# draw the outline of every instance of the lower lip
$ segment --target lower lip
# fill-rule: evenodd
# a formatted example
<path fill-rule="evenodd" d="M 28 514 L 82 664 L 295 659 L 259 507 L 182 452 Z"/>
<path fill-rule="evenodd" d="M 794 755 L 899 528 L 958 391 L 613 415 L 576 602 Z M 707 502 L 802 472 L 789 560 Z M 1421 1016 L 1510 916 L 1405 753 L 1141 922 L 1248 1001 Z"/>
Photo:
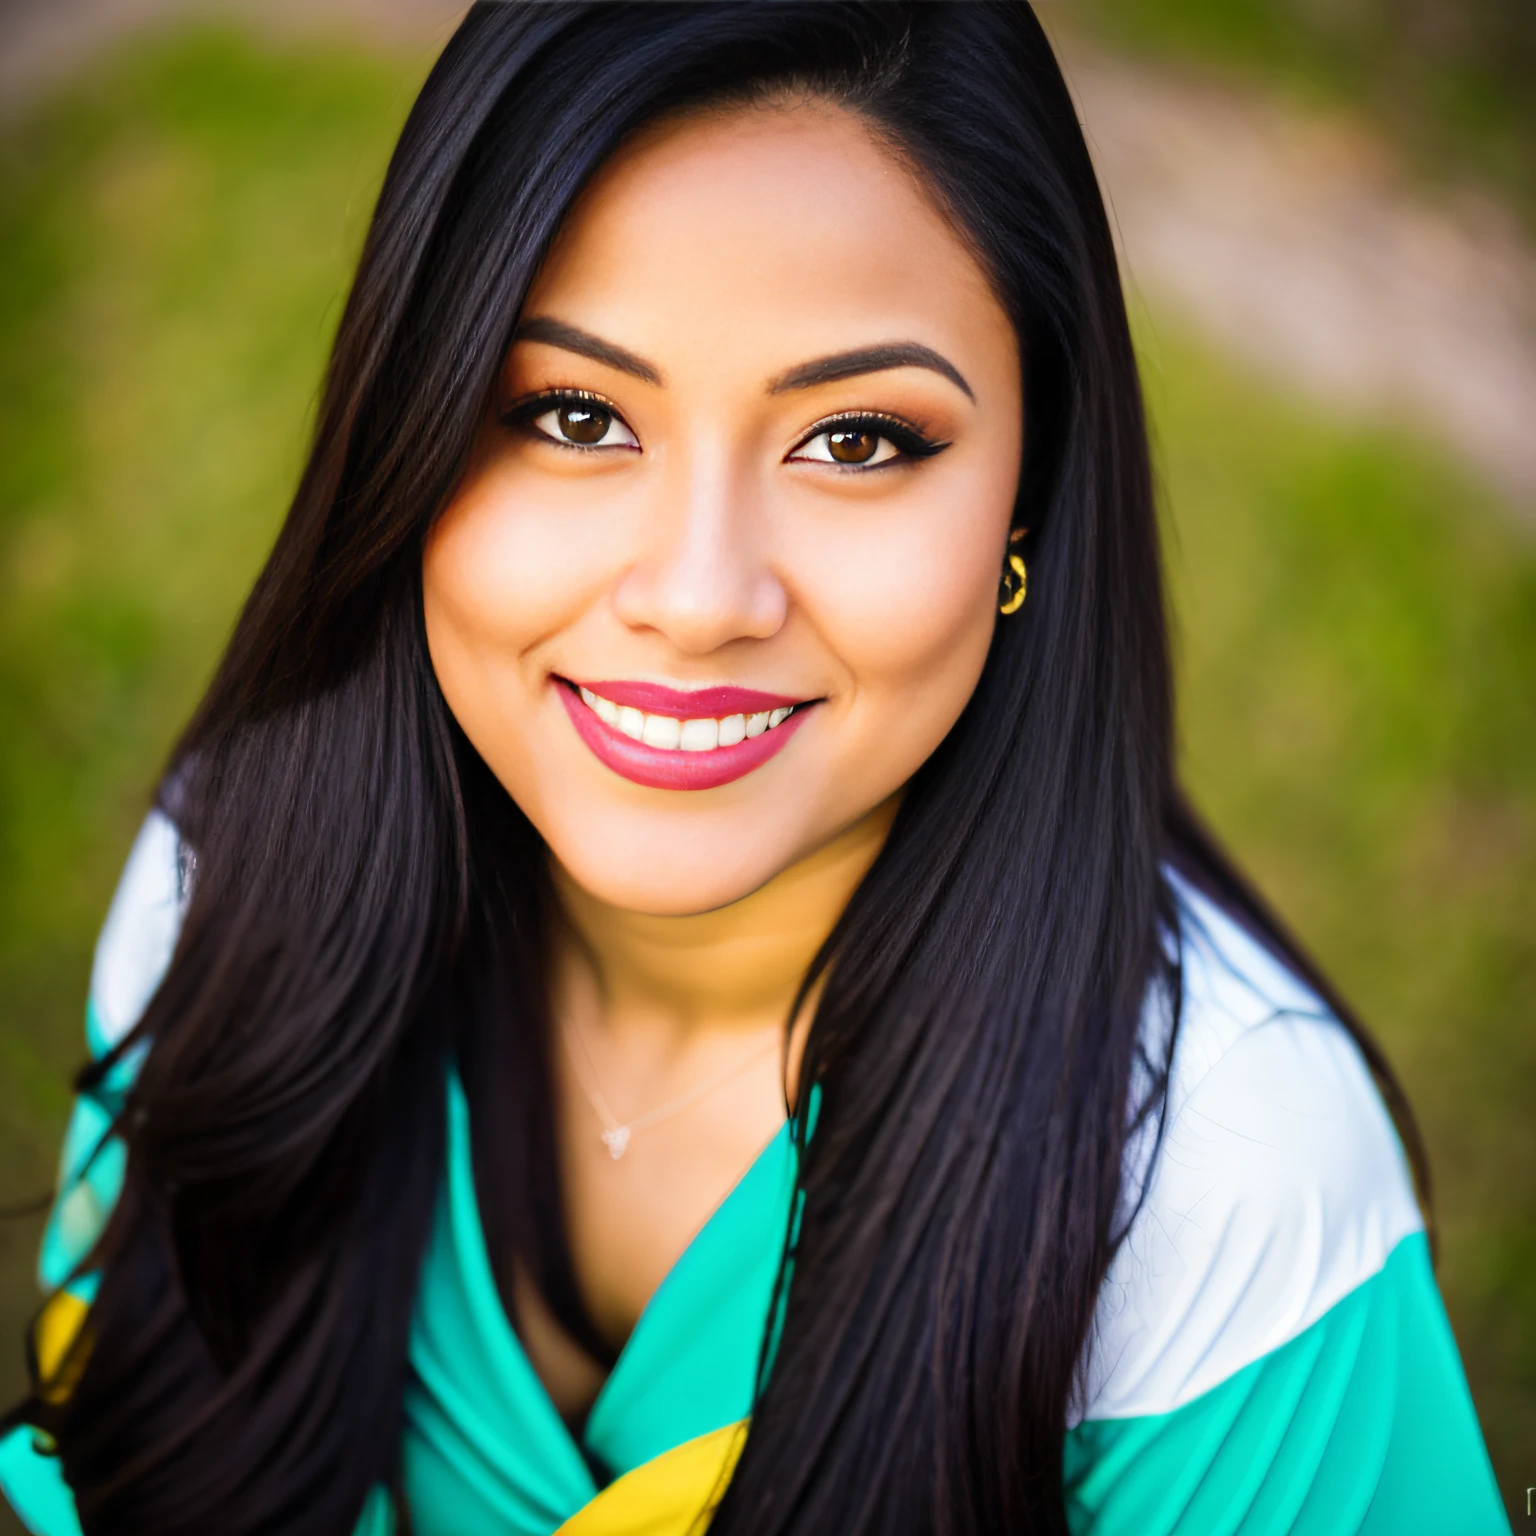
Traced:
<path fill-rule="evenodd" d="M 630 781 L 649 787 L 673 790 L 704 790 L 735 781 L 764 764 L 786 745 L 809 711 L 809 706 L 800 706 L 778 726 L 733 745 L 699 752 L 658 749 L 644 744 L 605 724 L 564 682 L 554 682 L 557 691 L 579 736 L 603 764 Z"/>

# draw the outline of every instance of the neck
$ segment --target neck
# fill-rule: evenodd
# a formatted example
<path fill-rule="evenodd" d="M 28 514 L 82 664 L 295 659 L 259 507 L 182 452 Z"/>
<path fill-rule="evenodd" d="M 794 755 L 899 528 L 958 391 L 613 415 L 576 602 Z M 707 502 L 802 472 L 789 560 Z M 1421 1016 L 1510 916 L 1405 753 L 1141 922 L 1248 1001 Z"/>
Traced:
<path fill-rule="evenodd" d="M 551 861 L 555 888 L 564 923 L 554 959 L 557 1008 L 575 1008 L 588 1026 L 612 1033 L 640 1032 L 669 1036 L 678 1047 L 699 1032 L 737 1031 L 745 1034 L 785 1025 L 796 992 L 812 960 L 883 845 L 898 805 L 894 796 L 816 852 L 789 867 L 752 893 L 720 909 L 684 916 L 657 916 L 611 906 L 577 885 L 557 861 Z"/>

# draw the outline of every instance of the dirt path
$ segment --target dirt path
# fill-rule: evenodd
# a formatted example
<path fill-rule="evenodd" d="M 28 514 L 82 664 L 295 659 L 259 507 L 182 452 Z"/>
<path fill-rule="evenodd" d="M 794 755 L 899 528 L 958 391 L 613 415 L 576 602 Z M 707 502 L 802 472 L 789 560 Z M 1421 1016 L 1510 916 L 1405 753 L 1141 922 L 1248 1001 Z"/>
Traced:
<path fill-rule="evenodd" d="M 1069 46 L 1067 65 L 1115 216 L 1129 282 L 1153 300 L 1177 304 L 1226 347 L 1351 413 L 1405 419 L 1458 451 L 1507 494 L 1517 511 L 1536 526 L 1536 253 L 1497 207 L 1472 200 L 1432 203 L 1398 180 L 1389 155 L 1366 136 L 1261 99 L 1130 66 Z M 190 11 L 258 18 L 264 26 L 350 28 L 393 44 L 431 48 L 445 38 L 462 7 L 458 0 L 0 0 L 0 103 L 19 104 L 47 89 L 119 37 Z"/>
<path fill-rule="evenodd" d="M 1150 296 L 1176 303 L 1236 352 L 1349 411 L 1405 418 L 1449 443 L 1503 489 L 1526 517 L 1536 522 L 1536 255 L 1501 208 L 1471 198 L 1435 204 L 1405 186 L 1383 148 L 1356 130 L 1185 80 L 1163 77 L 1099 57 L 1071 54 L 1067 65 L 1116 222 L 1128 280 Z"/>

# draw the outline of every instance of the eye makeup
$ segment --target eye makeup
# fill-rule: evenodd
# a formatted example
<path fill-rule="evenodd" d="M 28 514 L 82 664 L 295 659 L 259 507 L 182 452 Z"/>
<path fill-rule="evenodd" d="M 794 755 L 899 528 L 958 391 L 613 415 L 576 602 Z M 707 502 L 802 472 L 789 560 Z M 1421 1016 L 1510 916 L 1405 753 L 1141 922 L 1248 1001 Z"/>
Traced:
<path fill-rule="evenodd" d="M 614 448 L 637 449 L 638 445 L 632 430 L 611 402 L 594 392 L 569 388 L 556 388 L 540 391 L 499 409 L 498 416 L 502 426 L 510 430 L 520 430 L 560 448 L 583 451 Z M 559 435 L 535 425 L 545 415 L 555 416 Z M 604 441 L 617 428 L 624 436 L 614 443 Z"/>
<path fill-rule="evenodd" d="M 843 471 L 867 471 L 904 466 L 939 454 L 951 445 L 948 441 L 934 438 L 906 419 L 887 412 L 855 410 L 824 417 L 805 430 L 785 458 L 785 462 L 826 464 Z M 581 451 L 618 448 L 639 449 L 632 430 L 609 400 L 593 391 L 566 387 L 541 390 L 500 408 L 497 416 L 505 429 L 522 431 L 559 448 Z M 554 416 L 556 432 L 536 425 L 541 417 Z M 615 441 L 605 441 L 616 432 L 622 435 Z M 820 442 L 824 451 L 811 451 Z"/>
<path fill-rule="evenodd" d="M 948 441 L 933 439 L 906 419 L 882 412 L 851 411 L 821 419 L 806 432 L 786 457 L 787 462 L 829 463 L 841 469 L 865 471 L 905 465 L 937 455 L 951 445 Z M 820 439 L 826 439 L 826 454 L 804 451 Z M 895 452 L 880 458 L 878 445 L 888 442 Z"/>

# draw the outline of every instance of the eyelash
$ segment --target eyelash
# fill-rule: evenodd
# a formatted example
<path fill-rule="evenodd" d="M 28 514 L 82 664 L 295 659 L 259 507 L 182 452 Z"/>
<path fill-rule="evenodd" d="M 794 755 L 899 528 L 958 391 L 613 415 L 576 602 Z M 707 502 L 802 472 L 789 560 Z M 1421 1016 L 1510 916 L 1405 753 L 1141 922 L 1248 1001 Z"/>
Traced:
<path fill-rule="evenodd" d="M 531 428 L 531 424 L 538 416 L 567 404 L 583 404 L 599 406 L 628 427 L 624 417 L 609 400 L 595 392 L 572 388 L 557 388 L 544 391 L 515 402 L 499 411 L 499 418 L 503 426 L 509 428 Z M 576 452 L 592 452 L 592 448 L 540 432 L 534 432 L 539 439 Z"/>
<path fill-rule="evenodd" d="M 867 432 L 890 441 L 898 454 L 873 465 L 841 464 L 832 466 L 842 472 L 864 473 L 907 466 L 916 461 L 935 456 L 949 446 L 949 442 L 932 439 L 908 421 L 886 413 L 864 411 L 839 414 L 817 421 L 796 443 L 785 458 L 791 458 L 821 435 L 841 429 Z M 550 389 L 516 402 L 499 413 L 502 424 L 510 428 L 528 428 L 537 417 L 568 403 L 600 405 L 631 431 L 620 412 L 604 397 L 594 392 L 567 388 Z M 536 436 L 561 448 L 578 452 L 591 452 L 595 449 L 538 431 Z"/>
<path fill-rule="evenodd" d="M 949 446 L 948 442 L 930 438 L 911 423 L 899 417 L 879 412 L 862 411 L 841 414 L 822 419 L 811 427 L 790 451 L 790 458 L 818 437 L 839 430 L 863 431 L 887 440 L 897 449 L 897 455 L 873 465 L 845 464 L 833 465 L 839 471 L 861 473 L 909 466 L 915 461 L 935 456 Z"/>

